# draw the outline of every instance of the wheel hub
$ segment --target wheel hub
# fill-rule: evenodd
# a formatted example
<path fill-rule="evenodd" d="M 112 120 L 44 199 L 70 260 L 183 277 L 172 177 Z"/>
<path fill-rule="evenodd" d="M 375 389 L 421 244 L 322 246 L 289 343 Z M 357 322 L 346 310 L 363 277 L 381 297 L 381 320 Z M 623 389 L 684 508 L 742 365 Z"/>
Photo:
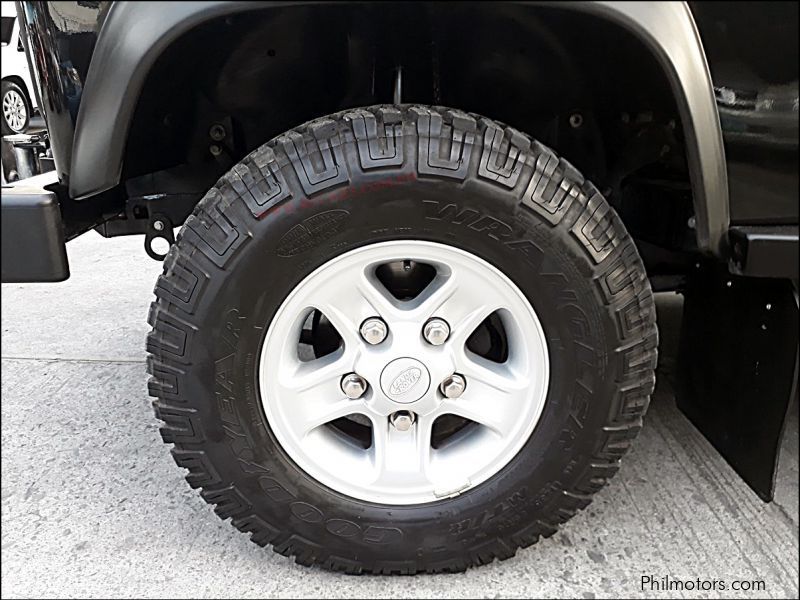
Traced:
<path fill-rule="evenodd" d="M 382 371 L 380 379 L 382 392 L 393 401 L 403 404 L 412 403 L 422 398 L 427 392 L 430 387 L 430 373 L 424 364 L 418 360 L 404 357 L 393 360 Z"/>

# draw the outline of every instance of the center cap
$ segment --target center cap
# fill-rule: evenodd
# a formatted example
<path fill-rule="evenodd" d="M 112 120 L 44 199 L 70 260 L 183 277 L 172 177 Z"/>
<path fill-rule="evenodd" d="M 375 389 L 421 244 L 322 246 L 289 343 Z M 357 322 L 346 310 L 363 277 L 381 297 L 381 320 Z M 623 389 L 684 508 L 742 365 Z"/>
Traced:
<path fill-rule="evenodd" d="M 418 360 L 411 358 L 398 358 L 389 363 L 384 369 L 380 378 L 381 388 L 385 395 L 392 400 L 399 403 L 413 403 L 423 397 L 430 387 L 430 375 L 426 367 Z"/>

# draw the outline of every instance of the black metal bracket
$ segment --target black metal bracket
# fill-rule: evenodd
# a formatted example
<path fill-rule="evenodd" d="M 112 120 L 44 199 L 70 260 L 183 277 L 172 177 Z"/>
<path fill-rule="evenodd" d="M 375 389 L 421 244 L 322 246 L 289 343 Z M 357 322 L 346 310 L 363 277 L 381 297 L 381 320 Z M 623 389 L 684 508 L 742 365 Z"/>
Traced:
<path fill-rule="evenodd" d="M 800 263 L 800 237 L 798 225 L 779 225 L 777 226 L 733 226 L 728 233 L 732 255 L 729 266 L 731 272 L 744 275 L 760 277 L 782 277 L 797 280 L 800 275 L 798 271 Z"/>
<path fill-rule="evenodd" d="M 167 254 L 166 252 L 162 254 L 156 251 L 153 247 L 153 241 L 159 239 L 165 239 L 171 248 L 175 241 L 173 230 L 173 225 L 169 217 L 163 214 L 155 213 L 149 219 L 145 235 L 144 246 L 146 253 L 152 258 L 158 261 L 163 261 Z"/>
<path fill-rule="evenodd" d="M 772 501 L 777 463 L 783 431 L 790 403 L 797 397 L 798 365 L 798 308 L 791 280 L 741 277 L 726 272 L 723 264 L 700 264 L 687 278 L 680 344 L 677 395 L 677 405 L 763 501 Z"/>

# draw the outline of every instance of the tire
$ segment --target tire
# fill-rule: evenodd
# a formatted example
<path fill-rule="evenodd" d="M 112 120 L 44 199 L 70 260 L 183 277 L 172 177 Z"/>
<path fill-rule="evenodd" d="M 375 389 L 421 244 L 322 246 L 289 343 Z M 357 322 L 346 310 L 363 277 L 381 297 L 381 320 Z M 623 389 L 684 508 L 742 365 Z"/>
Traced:
<path fill-rule="evenodd" d="M 568 163 L 526 135 L 488 119 L 446 108 L 402 105 L 374 107 L 339 113 L 305 124 L 259 147 L 219 180 L 195 208 L 168 254 L 149 315 L 149 388 L 164 439 L 178 465 L 188 469 L 187 480 L 217 512 L 254 541 L 302 563 L 350 573 L 454 572 L 514 555 L 517 550 L 550 535 L 590 501 L 615 472 L 641 426 L 655 379 L 657 336 L 653 298 L 643 264 L 620 219 L 595 188 Z M 266 418 L 259 391 L 259 348 L 278 307 L 308 274 L 335 258 L 389 240 L 423 240 L 467 251 L 499 269 L 522 291 L 537 313 L 549 347 L 549 383 L 539 423 L 516 455 L 495 476 L 454 496 L 423 504 L 389 505 L 348 497 L 309 477 L 285 452 Z"/>
<path fill-rule="evenodd" d="M 30 122 L 31 104 L 26 92 L 17 84 L 11 81 L 2 81 L 2 92 L 0 95 L 0 106 L 2 106 L 2 131 L 3 135 L 7 135 L 21 133 L 25 132 Z M 10 116 L 7 111 L 16 109 L 20 120 L 19 122 L 13 122 L 9 121 Z"/>

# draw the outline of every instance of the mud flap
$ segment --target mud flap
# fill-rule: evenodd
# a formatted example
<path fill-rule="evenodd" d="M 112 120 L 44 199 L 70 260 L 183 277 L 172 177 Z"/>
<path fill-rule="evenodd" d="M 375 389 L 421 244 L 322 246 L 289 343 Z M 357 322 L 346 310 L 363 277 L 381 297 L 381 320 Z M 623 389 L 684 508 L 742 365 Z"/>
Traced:
<path fill-rule="evenodd" d="M 772 501 L 778 456 L 789 406 L 797 396 L 798 364 L 798 308 L 793 285 L 789 280 L 741 277 L 729 274 L 721 265 L 699 266 L 688 278 L 685 296 L 679 354 L 677 405 L 763 501 Z"/>

